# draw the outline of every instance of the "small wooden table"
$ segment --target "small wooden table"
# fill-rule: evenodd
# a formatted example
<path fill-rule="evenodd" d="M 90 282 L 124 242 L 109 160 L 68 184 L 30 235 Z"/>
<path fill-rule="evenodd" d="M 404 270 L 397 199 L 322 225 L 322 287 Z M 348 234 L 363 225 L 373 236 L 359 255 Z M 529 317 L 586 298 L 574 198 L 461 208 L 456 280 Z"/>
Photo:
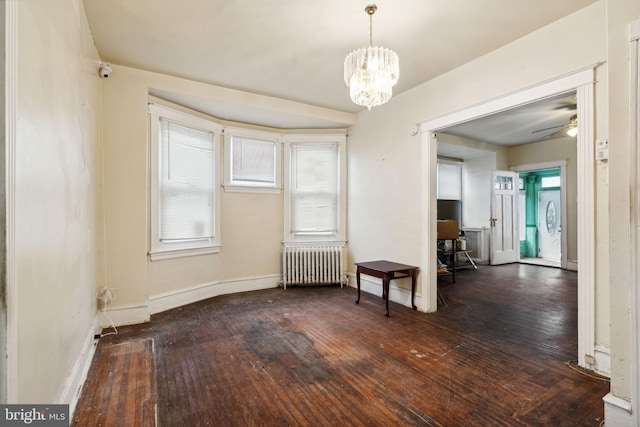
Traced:
<path fill-rule="evenodd" d="M 356 263 L 357 268 L 356 275 L 358 294 L 358 299 L 354 302 L 358 304 L 360 300 L 360 274 L 365 274 L 382 279 L 383 285 L 383 293 L 382 297 L 386 300 L 386 308 L 385 315 L 389 317 L 389 289 L 390 281 L 397 278 L 408 277 L 412 278 L 411 304 L 413 310 L 418 309 L 414 303 L 416 283 L 419 271 L 419 267 L 401 264 L 384 260 Z M 401 276 L 396 276 L 396 274 L 401 274 Z"/>

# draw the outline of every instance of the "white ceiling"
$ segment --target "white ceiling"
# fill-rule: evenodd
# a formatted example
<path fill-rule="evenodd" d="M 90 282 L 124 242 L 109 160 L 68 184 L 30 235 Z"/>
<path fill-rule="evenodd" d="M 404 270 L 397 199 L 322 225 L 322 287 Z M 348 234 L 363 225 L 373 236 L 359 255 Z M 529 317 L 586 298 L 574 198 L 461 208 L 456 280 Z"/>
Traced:
<path fill-rule="evenodd" d="M 565 132 L 570 122 L 571 117 L 577 114 L 575 92 L 544 99 L 471 121 L 460 124 L 441 130 L 440 132 L 475 140 L 503 146 L 513 146 L 525 144 L 551 139 L 567 137 Z"/>
<path fill-rule="evenodd" d="M 96 47 L 103 61 L 137 68 L 350 113 L 360 112 L 364 109 L 351 103 L 343 77 L 343 60 L 350 51 L 368 45 L 369 21 L 364 9 L 368 1 L 321 0 L 179 0 L 83 0 Z M 393 94 L 399 94 L 584 7 L 597 0 L 482 0 L 376 0 L 378 9 L 373 18 L 373 42 L 396 51 L 400 59 L 400 78 Z M 168 99 L 229 120 L 246 121 L 277 127 L 330 127 L 331 123 L 300 122 L 298 117 L 268 116 L 265 110 L 240 109 L 178 94 L 163 93 Z"/>

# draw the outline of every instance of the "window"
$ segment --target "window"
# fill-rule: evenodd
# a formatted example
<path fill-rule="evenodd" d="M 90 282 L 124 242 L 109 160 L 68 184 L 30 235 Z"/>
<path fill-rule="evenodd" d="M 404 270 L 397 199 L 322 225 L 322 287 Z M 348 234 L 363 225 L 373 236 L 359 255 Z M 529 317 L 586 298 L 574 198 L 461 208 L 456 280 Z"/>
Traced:
<path fill-rule="evenodd" d="M 541 177 L 541 188 L 556 188 L 561 186 L 561 183 L 560 176 L 549 176 L 545 177 Z"/>
<path fill-rule="evenodd" d="M 462 163 L 460 162 L 438 159 L 437 162 L 437 199 L 458 200 L 462 200 Z"/>
<path fill-rule="evenodd" d="M 281 189 L 281 155 L 280 144 L 277 140 L 277 135 L 266 133 L 261 133 L 232 129 L 225 129 L 225 136 L 226 151 L 225 160 L 225 191 L 246 192 L 256 192 L 279 193 Z"/>
<path fill-rule="evenodd" d="M 286 157 L 285 204 L 285 241 L 345 241 L 345 234 L 344 226 L 346 217 L 345 210 L 346 191 L 345 174 L 345 136 L 309 136 L 292 137 L 287 145 Z"/>
<path fill-rule="evenodd" d="M 152 261 L 162 259 L 219 252 L 220 243 L 219 220 L 219 194 L 218 190 L 219 156 L 218 141 L 221 128 L 216 124 L 203 118 L 157 104 L 150 104 L 149 109 L 151 120 L 151 239 L 150 257 Z"/>

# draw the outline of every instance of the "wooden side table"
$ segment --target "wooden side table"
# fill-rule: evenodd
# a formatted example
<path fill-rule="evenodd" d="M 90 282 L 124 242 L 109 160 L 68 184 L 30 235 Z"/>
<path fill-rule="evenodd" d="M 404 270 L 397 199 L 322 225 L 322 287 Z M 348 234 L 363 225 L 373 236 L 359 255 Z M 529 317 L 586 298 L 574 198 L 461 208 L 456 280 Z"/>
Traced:
<path fill-rule="evenodd" d="M 385 315 L 389 317 L 389 289 L 390 281 L 397 278 L 412 277 L 411 305 L 413 310 L 417 309 L 414 302 L 416 285 L 419 268 L 414 266 L 401 264 L 384 260 L 377 261 L 354 263 L 357 266 L 356 277 L 358 293 L 358 297 L 355 303 L 358 304 L 360 300 L 360 274 L 365 274 L 382 279 L 383 287 L 383 298 L 386 302 L 386 308 Z"/>

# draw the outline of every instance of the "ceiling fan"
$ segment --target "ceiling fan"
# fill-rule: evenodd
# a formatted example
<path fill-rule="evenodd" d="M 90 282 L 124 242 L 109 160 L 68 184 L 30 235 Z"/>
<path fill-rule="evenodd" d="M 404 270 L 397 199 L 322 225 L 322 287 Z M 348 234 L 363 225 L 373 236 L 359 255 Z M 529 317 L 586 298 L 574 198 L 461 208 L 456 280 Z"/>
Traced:
<path fill-rule="evenodd" d="M 560 125 L 542 129 L 535 130 L 531 133 L 535 133 L 555 129 L 559 129 L 551 134 L 545 138 L 550 138 L 560 134 L 565 133 L 569 136 L 573 137 L 577 135 L 578 126 L 577 119 L 577 115 L 571 115 L 568 125 Z"/>

